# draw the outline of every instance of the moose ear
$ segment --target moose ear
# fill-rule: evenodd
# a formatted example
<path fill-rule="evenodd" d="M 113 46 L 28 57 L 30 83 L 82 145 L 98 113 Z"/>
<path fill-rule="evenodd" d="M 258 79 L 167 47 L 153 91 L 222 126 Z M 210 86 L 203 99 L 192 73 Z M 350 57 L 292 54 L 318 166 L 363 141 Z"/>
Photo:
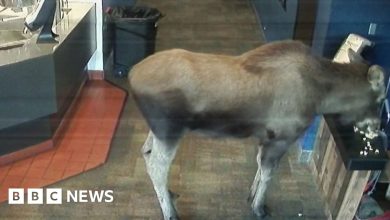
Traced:
<path fill-rule="evenodd" d="M 364 63 L 365 61 L 362 56 L 350 48 L 348 48 L 348 57 L 351 63 Z"/>
<path fill-rule="evenodd" d="M 367 78 L 370 83 L 372 88 L 375 91 L 379 91 L 383 86 L 384 88 L 384 76 L 385 72 L 383 68 L 378 65 L 372 65 L 369 69 L 368 71 Z"/>

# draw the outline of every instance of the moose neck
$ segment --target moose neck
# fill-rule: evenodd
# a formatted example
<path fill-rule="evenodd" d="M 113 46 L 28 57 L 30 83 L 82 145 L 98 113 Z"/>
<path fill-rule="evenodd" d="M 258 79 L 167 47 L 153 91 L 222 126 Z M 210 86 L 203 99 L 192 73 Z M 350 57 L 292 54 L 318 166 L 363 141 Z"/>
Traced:
<path fill-rule="evenodd" d="M 366 104 L 364 100 L 369 95 L 370 87 L 366 77 L 368 69 L 367 65 L 358 63 L 344 64 L 335 63 L 324 59 L 320 61 L 321 69 L 317 75 L 317 81 L 322 91 L 321 99 L 317 104 L 317 113 L 320 114 L 347 113 L 356 109 L 358 109 Z"/>

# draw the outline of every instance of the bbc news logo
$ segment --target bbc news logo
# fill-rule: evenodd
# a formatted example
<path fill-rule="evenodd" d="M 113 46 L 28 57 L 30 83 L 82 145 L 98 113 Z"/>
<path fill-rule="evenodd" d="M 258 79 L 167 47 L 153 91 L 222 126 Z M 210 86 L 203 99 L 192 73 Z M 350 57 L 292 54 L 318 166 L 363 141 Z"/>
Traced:
<path fill-rule="evenodd" d="M 113 190 L 68 190 L 64 191 L 60 188 L 49 188 L 45 189 L 45 195 L 44 193 L 44 189 L 40 188 L 28 188 L 26 191 L 22 188 L 9 188 L 8 193 L 8 204 L 25 204 L 25 202 L 28 204 L 46 204 L 61 204 L 65 201 L 67 203 L 85 203 L 89 202 L 96 203 L 111 203 L 114 201 Z M 25 197 L 28 197 L 26 202 Z M 63 199 L 64 195 L 64 200 Z"/>

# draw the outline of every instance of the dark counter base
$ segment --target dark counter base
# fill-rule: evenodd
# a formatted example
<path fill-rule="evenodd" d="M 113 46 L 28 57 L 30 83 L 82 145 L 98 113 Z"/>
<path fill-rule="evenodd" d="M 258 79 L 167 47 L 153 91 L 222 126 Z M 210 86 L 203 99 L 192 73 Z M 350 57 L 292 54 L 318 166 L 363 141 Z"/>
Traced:
<path fill-rule="evenodd" d="M 47 116 L 15 126 L 8 128 L 0 130 L 0 155 L 3 155 L 18 151 L 24 148 L 38 144 L 51 139 L 52 135 L 50 124 L 50 116 Z"/>

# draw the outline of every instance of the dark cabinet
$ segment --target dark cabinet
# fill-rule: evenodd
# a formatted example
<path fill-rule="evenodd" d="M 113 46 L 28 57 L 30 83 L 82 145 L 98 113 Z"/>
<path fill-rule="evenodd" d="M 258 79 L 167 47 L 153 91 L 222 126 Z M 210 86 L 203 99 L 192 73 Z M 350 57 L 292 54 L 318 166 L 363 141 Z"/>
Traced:
<path fill-rule="evenodd" d="M 253 5 L 263 28 L 266 41 L 273 41 L 278 40 L 289 39 L 293 38 L 294 34 L 295 23 L 297 12 L 298 0 L 254 0 Z"/>
<path fill-rule="evenodd" d="M 317 0 L 253 0 L 253 4 L 265 36 L 267 42 L 279 40 L 292 39 L 300 40 L 309 45 L 311 45 L 314 30 L 317 8 Z"/>

